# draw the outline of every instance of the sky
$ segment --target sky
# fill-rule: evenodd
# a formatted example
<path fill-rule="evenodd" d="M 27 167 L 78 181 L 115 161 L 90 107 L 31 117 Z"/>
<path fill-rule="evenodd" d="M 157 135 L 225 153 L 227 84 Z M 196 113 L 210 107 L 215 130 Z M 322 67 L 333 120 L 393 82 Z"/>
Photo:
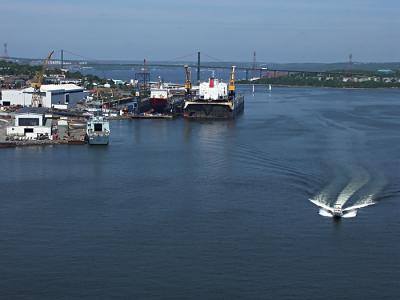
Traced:
<path fill-rule="evenodd" d="M 58 53 L 61 48 L 91 59 L 133 60 L 146 58 L 150 60 L 172 60 L 182 57 L 195 60 L 195 52 L 200 51 L 209 57 L 203 60 L 240 61 L 251 61 L 253 51 L 257 52 L 257 61 L 285 63 L 296 62 L 347 62 L 349 54 L 353 53 L 353 60 L 363 62 L 385 62 L 400 61 L 400 0 L 229 0 L 112 0 L 0 0 L 0 44 L 7 42 L 9 55 L 15 57 L 44 57 L 53 49 Z M 66 54 L 66 59 L 77 59 L 70 54 Z"/>

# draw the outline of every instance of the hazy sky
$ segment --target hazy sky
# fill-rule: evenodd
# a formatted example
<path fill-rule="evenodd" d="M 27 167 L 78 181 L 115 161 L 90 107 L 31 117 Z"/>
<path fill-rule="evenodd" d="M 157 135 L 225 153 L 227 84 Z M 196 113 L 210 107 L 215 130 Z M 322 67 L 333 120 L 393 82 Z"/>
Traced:
<path fill-rule="evenodd" d="M 199 50 L 211 56 L 224 60 L 250 61 L 253 49 L 257 51 L 258 61 L 277 62 L 328 62 L 345 61 L 351 52 L 355 61 L 400 61 L 400 0 L 243 0 L 239 1 L 231 0 L 168 0 L 115 0 L 111 1 L 99 0 L 0 0 L 0 43 L 8 42 L 9 56 L 43 57 L 52 49 L 66 49 L 90 58 L 103 59 L 132 59 L 167 60 L 191 54 Z"/>

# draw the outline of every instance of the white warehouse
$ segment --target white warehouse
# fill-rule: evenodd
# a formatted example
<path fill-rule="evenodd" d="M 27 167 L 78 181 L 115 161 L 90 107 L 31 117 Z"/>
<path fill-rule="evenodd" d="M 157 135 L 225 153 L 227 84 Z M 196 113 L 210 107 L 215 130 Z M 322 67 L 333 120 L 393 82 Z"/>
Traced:
<path fill-rule="evenodd" d="M 68 107 L 76 105 L 76 103 L 85 99 L 87 94 L 87 92 L 81 87 L 74 84 L 63 84 L 59 85 L 52 84 L 48 85 L 42 85 L 40 90 L 41 90 L 43 106 L 49 108 L 60 106 L 68 106 Z M 32 87 L 21 90 L 2 90 L 2 99 L 0 102 L 1 105 L 6 106 L 16 105 L 25 106 L 32 106 L 32 97 L 33 89 Z"/>
<path fill-rule="evenodd" d="M 41 137 L 45 137 L 48 139 L 52 139 L 51 130 L 52 119 L 46 119 L 46 115 L 47 109 L 43 107 L 35 108 L 26 107 L 17 111 L 15 117 L 15 122 L 14 126 L 7 127 L 7 136 L 12 137 L 24 137 L 35 140 Z"/>

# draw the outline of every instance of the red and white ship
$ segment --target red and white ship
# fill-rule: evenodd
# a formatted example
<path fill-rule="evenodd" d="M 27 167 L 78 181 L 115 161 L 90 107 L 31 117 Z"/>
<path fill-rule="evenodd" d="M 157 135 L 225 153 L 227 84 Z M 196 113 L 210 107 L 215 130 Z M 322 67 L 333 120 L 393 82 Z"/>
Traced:
<path fill-rule="evenodd" d="M 150 102 L 152 109 L 153 107 L 154 112 L 160 113 L 164 113 L 168 107 L 171 99 L 173 95 L 172 94 L 169 87 L 165 86 L 163 83 L 159 83 L 156 87 L 152 87 L 150 91 Z"/>

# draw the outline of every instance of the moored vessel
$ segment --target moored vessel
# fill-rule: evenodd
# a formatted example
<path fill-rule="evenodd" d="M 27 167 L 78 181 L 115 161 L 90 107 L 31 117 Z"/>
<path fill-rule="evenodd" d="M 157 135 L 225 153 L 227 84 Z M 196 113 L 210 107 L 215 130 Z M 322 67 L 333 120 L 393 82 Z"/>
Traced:
<path fill-rule="evenodd" d="M 150 103 L 153 110 L 158 113 L 164 113 L 169 103 L 169 101 L 172 96 L 168 88 L 167 88 L 163 86 L 165 85 L 161 84 L 159 86 L 155 88 L 151 88 L 150 93 Z"/>
<path fill-rule="evenodd" d="M 97 116 L 92 116 L 87 123 L 87 135 L 88 143 L 91 145 L 108 145 L 109 143 L 110 130 L 109 125 L 109 121 L 104 118 L 103 116 L 99 115 Z"/>

